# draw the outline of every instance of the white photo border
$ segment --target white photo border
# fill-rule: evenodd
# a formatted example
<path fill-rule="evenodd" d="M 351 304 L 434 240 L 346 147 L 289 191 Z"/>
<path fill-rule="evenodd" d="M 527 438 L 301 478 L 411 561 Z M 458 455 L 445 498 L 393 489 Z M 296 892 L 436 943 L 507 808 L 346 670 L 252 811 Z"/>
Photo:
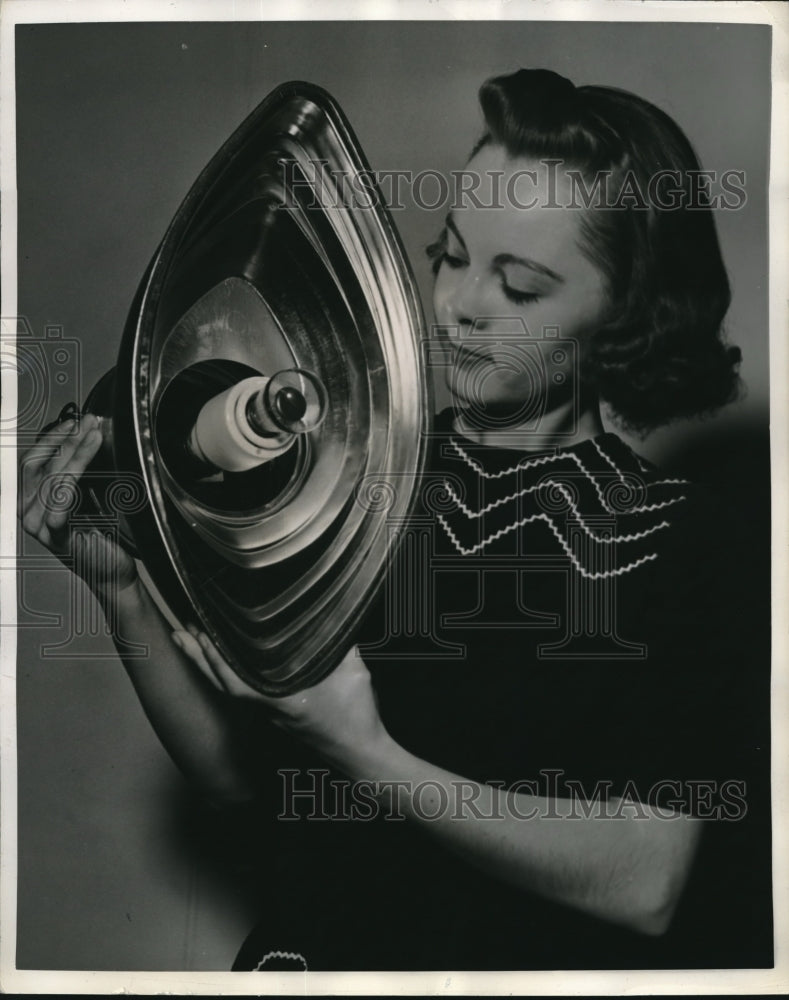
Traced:
<path fill-rule="evenodd" d="M 773 27 L 770 195 L 770 370 L 774 642 L 772 698 L 773 881 L 775 898 L 775 968 L 770 970 L 593 971 L 479 973 L 475 972 L 364 973 L 272 972 L 265 973 L 36 971 L 16 969 L 16 870 L 15 572 L 0 573 L 0 599 L 3 611 L 0 729 L 2 744 L 2 857 L 0 863 L 0 984 L 3 992 L 36 993 L 250 995 L 264 989 L 268 995 L 339 994 L 533 995 L 714 994 L 784 994 L 789 988 L 789 677 L 786 609 L 789 605 L 789 510 L 789 396 L 785 389 L 789 368 L 789 310 L 785 292 L 789 261 L 789 133 L 786 128 L 789 84 L 789 10 L 781 3 L 756 3 L 599 0 L 541 2 L 536 0 L 406 0 L 402 3 L 277 0 L 266 5 L 243 0 L 224 7 L 219 0 L 106 2 L 101 0 L 3 0 L 0 25 L 0 186 L 2 193 L 2 316 L 17 316 L 14 28 L 21 23 L 306 20 L 545 20 L 767 24 Z M 16 461 L 13 448 L 2 448 L 1 568 L 16 550 Z M 3 369 L 3 420 L 17 412 L 15 373 Z M 3 320 L 3 341 L 8 346 L 15 336 L 15 321 Z"/>

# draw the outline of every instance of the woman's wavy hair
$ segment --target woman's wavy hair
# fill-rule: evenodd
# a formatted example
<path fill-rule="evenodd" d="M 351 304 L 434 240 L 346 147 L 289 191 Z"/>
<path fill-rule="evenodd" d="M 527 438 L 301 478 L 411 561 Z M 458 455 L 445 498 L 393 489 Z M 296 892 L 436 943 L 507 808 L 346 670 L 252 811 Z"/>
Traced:
<path fill-rule="evenodd" d="M 741 350 L 722 341 L 721 326 L 731 295 L 710 206 L 699 194 L 699 162 L 687 138 L 668 114 L 630 93 L 609 87 L 575 86 L 561 75 L 545 70 L 522 70 L 486 81 L 479 93 L 487 129 L 471 154 L 488 144 L 502 145 L 511 156 L 561 160 L 565 168 L 579 170 L 589 193 L 596 179 L 608 172 L 608 191 L 616 194 L 627 179 L 641 193 L 653 190 L 650 182 L 662 171 L 671 171 L 676 207 L 661 207 L 653 197 L 637 207 L 611 208 L 609 200 L 581 212 L 581 249 L 607 279 L 610 307 L 607 322 L 593 334 L 583 362 L 582 381 L 610 405 L 624 425 L 642 433 L 678 418 L 707 414 L 736 398 Z"/>

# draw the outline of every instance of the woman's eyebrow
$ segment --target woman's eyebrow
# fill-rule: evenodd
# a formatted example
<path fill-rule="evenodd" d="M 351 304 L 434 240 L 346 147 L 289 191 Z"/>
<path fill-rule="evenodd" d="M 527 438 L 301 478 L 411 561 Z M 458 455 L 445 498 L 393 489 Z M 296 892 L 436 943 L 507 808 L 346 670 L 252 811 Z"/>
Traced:
<path fill-rule="evenodd" d="M 500 267 L 510 264 L 521 265 L 542 275 L 544 275 L 558 282 L 564 283 L 564 278 L 560 275 L 544 265 L 531 259 L 518 257 L 508 253 L 498 254 L 494 259 L 494 265 Z"/>
<path fill-rule="evenodd" d="M 461 245 L 464 251 L 467 251 L 465 242 L 459 231 L 451 213 L 449 213 L 446 218 L 445 223 L 446 228 L 450 230 Z"/>
<path fill-rule="evenodd" d="M 553 270 L 538 262 L 527 258 L 523 258 L 507 253 L 497 255 L 494 259 L 494 266 L 500 267 L 510 264 L 520 265 L 525 267 L 560 283 L 564 283 L 564 278 Z M 445 222 L 446 228 L 451 231 L 461 245 L 462 249 L 467 252 L 467 248 L 464 240 L 458 229 L 451 212 L 447 216 Z"/>

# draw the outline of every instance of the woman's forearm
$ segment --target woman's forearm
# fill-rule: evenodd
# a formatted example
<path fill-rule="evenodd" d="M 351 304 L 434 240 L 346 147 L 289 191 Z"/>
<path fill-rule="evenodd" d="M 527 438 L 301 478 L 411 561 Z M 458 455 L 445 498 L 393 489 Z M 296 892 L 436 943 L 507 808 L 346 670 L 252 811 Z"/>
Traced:
<path fill-rule="evenodd" d="M 489 785 L 474 783 L 417 758 L 386 737 L 374 748 L 334 762 L 353 778 L 373 783 L 380 797 L 467 860 L 501 880 L 645 934 L 658 935 L 667 929 L 694 856 L 700 832 L 700 821 L 663 811 L 659 814 L 645 806 L 623 807 L 615 819 L 603 809 L 586 813 L 565 799 L 549 799 L 531 794 L 511 793 Z"/>
<path fill-rule="evenodd" d="M 448 847 L 500 880 L 643 933 L 657 935 L 666 930 L 684 884 L 696 849 L 700 826 L 698 821 L 641 806 L 630 815 L 626 802 L 618 819 L 581 811 L 573 818 L 568 817 L 567 801 L 505 791 L 491 785 L 472 782 L 419 759 L 392 740 L 379 715 L 370 674 L 356 650 L 351 650 L 335 669 L 316 685 L 280 699 L 269 699 L 244 686 L 204 635 L 196 638 L 186 633 L 184 640 L 197 664 L 205 658 L 206 668 L 233 692 L 268 706 L 279 726 L 306 743 L 336 769 L 355 781 L 362 801 L 376 795 L 385 806 L 394 803 L 397 814 L 405 814 Z"/>
<path fill-rule="evenodd" d="M 234 705 L 227 696 L 215 689 L 186 655 L 179 651 L 172 639 L 172 630 L 138 578 L 134 583 L 113 594 L 99 597 L 107 619 L 112 625 L 117 650 L 144 710 L 161 743 L 186 777 L 210 799 L 218 803 L 232 803 L 248 800 L 255 795 L 255 787 L 245 765 L 237 729 L 234 725 Z M 129 640 L 146 645 L 148 651 L 141 657 L 137 646 L 134 656 L 130 655 Z"/>

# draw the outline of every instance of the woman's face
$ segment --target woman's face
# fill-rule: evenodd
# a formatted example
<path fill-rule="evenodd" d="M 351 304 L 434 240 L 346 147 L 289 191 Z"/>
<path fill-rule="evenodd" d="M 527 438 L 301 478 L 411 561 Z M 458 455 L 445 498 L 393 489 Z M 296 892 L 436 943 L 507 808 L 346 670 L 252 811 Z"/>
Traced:
<path fill-rule="evenodd" d="M 514 423 L 520 414 L 551 410 L 571 397 L 586 336 L 602 322 L 608 305 L 604 276 L 579 249 L 582 209 L 549 207 L 570 201 L 570 182 L 561 169 L 551 169 L 536 161 L 510 158 L 501 146 L 487 145 L 471 160 L 466 171 L 482 178 L 474 202 L 467 196 L 461 208 L 456 205 L 447 220 L 447 247 L 436 277 L 434 307 L 440 335 L 452 353 L 446 381 L 458 404 L 492 414 L 510 414 Z"/>

